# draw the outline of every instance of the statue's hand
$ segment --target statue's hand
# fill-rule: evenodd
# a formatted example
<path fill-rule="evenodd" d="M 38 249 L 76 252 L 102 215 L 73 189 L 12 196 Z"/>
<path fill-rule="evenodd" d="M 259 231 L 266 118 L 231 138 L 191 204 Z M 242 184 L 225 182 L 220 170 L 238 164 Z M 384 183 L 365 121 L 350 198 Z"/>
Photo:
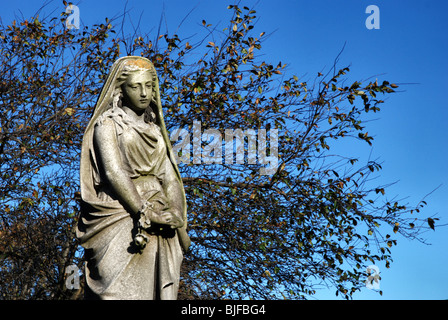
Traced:
<path fill-rule="evenodd" d="M 184 223 L 180 213 L 174 209 L 168 209 L 167 211 L 163 211 L 154 210 L 155 208 L 149 204 L 148 204 L 143 207 L 141 212 L 140 225 L 144 228 L 150 227 L 151 223 L 154 223 L 168 225 L 172 228 L 178 228 L 183 227 Z"/>
<path fill-rule="evenodd" d="M 160 217 L 164 220 L 164 224 L 170 225 L 173 229 L 177 228 L 181 228 L 184 224 L 184 222 L 183 220 L 177 212 L 173 212 L 173 210 L 169 210 L 171 211 L 163 211 L 160 213 Z"/>

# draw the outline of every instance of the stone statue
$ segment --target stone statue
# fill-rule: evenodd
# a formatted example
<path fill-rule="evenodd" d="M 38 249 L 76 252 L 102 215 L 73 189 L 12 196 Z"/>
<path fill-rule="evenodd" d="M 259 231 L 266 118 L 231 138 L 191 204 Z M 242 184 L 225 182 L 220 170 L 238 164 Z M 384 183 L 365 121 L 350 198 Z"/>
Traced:
<path fill-rule="evenodd" d="M 80 169 L 82 208 L 76 234 L 85 250 L 86 268 L 86 299 L 176 299 L 179 284 L 180 268 L 184 252 L 189 248 L 190 240 L 186 232 L 186 200 L 182 182 L 165 125 L 163 116 L 157 75 L 153 65 L 147 58 L 130 56 L 118 59 L 113 65 L 95 107 L 93 115 L 87 127 L 83 138 Z"/>

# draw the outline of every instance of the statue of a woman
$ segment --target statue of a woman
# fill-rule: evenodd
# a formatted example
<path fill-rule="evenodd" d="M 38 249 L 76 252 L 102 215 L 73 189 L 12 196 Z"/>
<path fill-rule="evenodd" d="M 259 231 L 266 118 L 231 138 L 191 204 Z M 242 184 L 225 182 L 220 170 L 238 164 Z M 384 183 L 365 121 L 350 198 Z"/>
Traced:
<path fill-rule="evenodd" d="M 107 299 L 176 299 L 179 284 L 180 268 L 183 256 L 182 249 L 187 250 L 191 242 L 186 232 L 186 201 L 182 182 L 165 126 L 161 104 L 157 74 L 152 63 L 146 58 L 130 56 L 121 58 L 114 63 L 98 100 L 92 117 L 85 132 L 82 146 L 80 176 L 82 207 L 76 235 L 85 249 L 86 269 L 86 298 Z"/>

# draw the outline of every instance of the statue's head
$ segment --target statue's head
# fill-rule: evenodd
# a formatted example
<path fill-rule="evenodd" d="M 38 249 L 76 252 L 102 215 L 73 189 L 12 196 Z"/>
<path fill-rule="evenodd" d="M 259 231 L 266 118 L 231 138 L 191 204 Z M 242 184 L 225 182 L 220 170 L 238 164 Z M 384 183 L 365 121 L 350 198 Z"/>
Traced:
<path fill-rule="evenodd" d="M 115 88 L 114 98 L 114 104 L 120 108 L 123 104 L 138 113 L 148 112 L 147 113 L 146 117 L 148 121 L 152 121 L 154 116 L 150 107 L 149 106 L 156 103 L 156 83 L 157 77 L 153 64 L 146 59 L 140 58 L 125 60 L 122 67 L 119 72 Z"/>

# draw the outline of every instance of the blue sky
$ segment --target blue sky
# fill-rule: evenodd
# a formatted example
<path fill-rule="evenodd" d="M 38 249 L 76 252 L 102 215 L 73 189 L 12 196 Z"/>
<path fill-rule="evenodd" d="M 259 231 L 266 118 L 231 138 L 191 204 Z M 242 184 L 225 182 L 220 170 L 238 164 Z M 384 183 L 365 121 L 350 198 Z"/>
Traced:
<path fill-rule="evenodd" d="M 300 0 L 242 1 L 240 5 L 255 6 L 259 19 L 256 26 L 256 33 L 272 33 L 263 45 L 264 59 L 273 63 L 280 61 L 289 65 L 288 72 L 299 76 L 306 75 L 313 77 L 319 71 L 332 65 L 334 59 L 345 44 L 345 49 L 340 59 L 339 67 L 351 66 L 350 80 L 366 79 L 372 76 L 400 84 L 404 92 L 391 96 L 382 107 L 376 121 L 369 124 L 368 132 L 375 137 L 372 158 L 381 158 L 383 169 L 377 181 L 381 184 L 399 181 L 386 192 L 414 204 L 438 186 L 443 185 L 427 198 L 428 205 L 423 212 L 428 215 L 438 214 L 442 223 L 447 223 L 445 200 L 448 189 L 448 168 L 446 159 L 448 154 L 447 128 L 448 110 L 446 101 L 448 65 L 448 21 L 446 17 L 448 1 L 400 0 L 326 0 L 304 1 Z M 448 299 L 447 247 L 448 243 L 448 234 L 446 226 L 424 234 L 430 246 L 399 238 L 397 247 L 392 248 L 393 262 L 390 269 L 380 266 L 382 296 L 365 288 L 354 299 Z M 142 12 L 141 30 L 156 32 L 162 10 L 164 7 L 168 31 L 173 33 L 187 13 L 194 9 L 181 27 L 180 34 L 190 35 L 200 30 L 199 25 L 203 19 L 222 28 L 226 27 L 229 12 L 226 8 L 230 1 L 197 1 L 173 0 L 157 1 L 129 0 L 127 5 L 131 15 L 137 19 Z M 125 1 L 111 0 L 85 0 L 73 2 L 80 8 L 81 24 L 88 25 L 104 22 L 104 18 L 115 16 L 123 11 Z M 9 1 L 2 4 L 0 15 L 4 23 L 9 23 L 21 11 L 26 18 L 34 13 L 44 1 Z M 368 16 L 365 12 L 367 5 L 376 5 L 380 10 L 380 30 L 368 30 L 364 24 Z M 62 1 L 51 1 L 45 13 L 64 11 Z M 334 290 L 324 290 L 315 296 L 319 299 L 335 299 Z"/>

